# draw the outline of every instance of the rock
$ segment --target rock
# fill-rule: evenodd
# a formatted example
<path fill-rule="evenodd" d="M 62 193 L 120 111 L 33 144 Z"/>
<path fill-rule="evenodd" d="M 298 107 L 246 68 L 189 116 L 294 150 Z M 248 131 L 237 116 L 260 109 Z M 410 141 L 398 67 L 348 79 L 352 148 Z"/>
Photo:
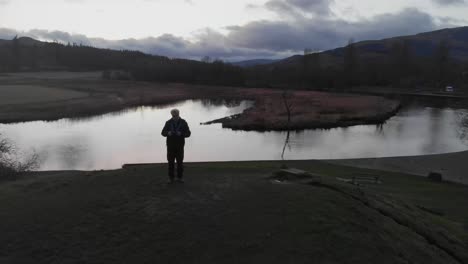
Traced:
<path fill-rule="evenodd" d="M 441 173 L 439 172 L 430 172 L 428 176 L 428 180 L 429 179 L 435 182 L 441 182 L 443 181 L 443 177 Z"/>

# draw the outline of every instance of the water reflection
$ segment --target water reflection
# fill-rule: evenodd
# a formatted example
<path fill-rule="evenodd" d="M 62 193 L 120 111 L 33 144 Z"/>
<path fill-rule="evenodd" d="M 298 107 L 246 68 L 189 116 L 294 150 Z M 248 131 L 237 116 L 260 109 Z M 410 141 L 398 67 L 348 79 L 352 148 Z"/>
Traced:
<path fill-rule="evenodd" d="M 186 157 L 188 161 L 266 160 L 354 158 L 430 154 L 466 150 L 468 142 L 468 111 L 463 109 L 433 108 L 416 105 L 404 109 L 396 116 L 383 125 L 359 126 L 326 130 L 309 130 L 297 132 L 246 132 L 223 129 L 220 124 L 204 126 L 199 123 L 239 113 L 252 106 L 252 102 L 245 101 L 203 100 L 201 101 L 187 101 L 160 107 L 141 107 L 95 117 L 75 119 L 65 119 L 53 122 L 32 122 L 16 124 L 0 125 L 0 132 L 17 143 L 18 147 L 26 150 L 32 148 L 44 156 L 42 170 L 75 169 L 85 170 L 118 168 L 125 163 L 165 162 L 165 139 L 159 135 L 164 123 L 169 117 L 169 110 L 175 107 L 179 108 L 183 117 L 188 121 L 194 136 L 187 141 Z"/>
<path fill-rule="evenodd" d="M 459 138 L 466 144 L 468 145 L 468 112 L 462 111 L 458 112 L 455 118 L 457 123 L 458 131 Z"/>

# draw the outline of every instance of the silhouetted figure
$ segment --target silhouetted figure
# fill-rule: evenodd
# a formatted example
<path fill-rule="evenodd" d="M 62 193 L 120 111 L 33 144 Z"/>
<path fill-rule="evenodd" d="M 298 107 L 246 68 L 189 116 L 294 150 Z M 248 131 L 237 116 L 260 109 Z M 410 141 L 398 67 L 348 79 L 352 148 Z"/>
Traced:
<path fill-rule="evenodd" d="M 179 182 L 183 182 L 183 174 L 184 170 L 183 165 L 184 154 L 185 138 L 191 137 L 191 132 L 187 123 L 184 119 L 180 118 L 179 110 L 173 109 L 171 111 L 172 119 L 168 120 L 165 125 L 162 131 L 161 135 L 167 138 L 167 153 L 168 167 L 169 183 L 173 183 L 175 178 L 175 161 L 177 161 L 177 179 Z"/>

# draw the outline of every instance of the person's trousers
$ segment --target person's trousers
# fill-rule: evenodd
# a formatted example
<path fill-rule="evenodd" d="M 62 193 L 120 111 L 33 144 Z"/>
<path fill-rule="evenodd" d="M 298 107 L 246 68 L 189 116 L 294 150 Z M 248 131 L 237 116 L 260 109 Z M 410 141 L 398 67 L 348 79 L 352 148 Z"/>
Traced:
<path fill-rule="evenodd" d="M 183 178 L 184 166 L 183 168 L 184 152 L 184 148 L 183 146 L 171 147 L 168 146 L 167 150 L 168 170 L 168 175 L 170 179 L 174 179 L 175 175 L 175 162 L 177 162 L 177 176 L 180 180 L 181 179 Z"/>

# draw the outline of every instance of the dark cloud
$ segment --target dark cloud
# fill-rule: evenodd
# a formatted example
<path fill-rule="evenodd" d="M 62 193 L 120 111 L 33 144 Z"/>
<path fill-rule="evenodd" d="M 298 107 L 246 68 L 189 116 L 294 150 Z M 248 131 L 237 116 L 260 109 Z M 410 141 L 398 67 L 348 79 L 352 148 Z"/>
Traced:
<path fill-rule="evenodd" d="M 0 38 L 12 39 L 16 34 L 23 36 L 29 36 L 43 40 L 75 43 L 104 48 L 138 50 L 148 53 L 176 57 L 198 59 L 206 55 L 232 61 L 255 58 L 277 58 L 299 53 L 305 48 L 320 50 L 332 49 L 346 44 L 351 37 L 356 41 L 391 37 L 401 35 L 408 35 L 437 29 L 449 26 L 448 20 L 433 17 L 416 9 L 405 9 L 398 13 L 378 15 L 369 19 L 352 22 L 330 16 L 298 16 L 294 19 L 288 19 L 280 21 L 265 20 L 252 22 L 241 26 L 237 25 L 226 28 L 227 34 L 208 29 L 198 32 L 192 40 L 169 34 L 141 39 L 109 40 L 98 38 L 90 38 L 84 35 L 67 33 L 61 31 L 33 30 L 19 33 L 10 29 L 0 29 Z M 305 8 L 313 6 L 305 1 L 283 1 L 283 3 Z M 324 3 L 328 1 L 318 1 L 313 4 Z"/>
<path fill-rule="evenodd" d="M 270 0 L 264 4 L 269 9 L 280 14 L 280 15 L 289 14 L 295 15 L 300 14 L 311 14 L 323 16 L 328 16 L 331 12 L 330 6 L 335 0 Z"/>
<path fill-rule="evenodd" d="M 416 9 L 406 9 L 396 14 L 387 14 L 376 16 L 370 19 L 356 22 L 349 22 L 344 20 L 322 17 L 304 18 L 291 21 L 259 21 L 250 23 L 242 27 L 231 28 L 231 32 L 227 36 L 232 43 L 236 46 L 281 51 L 299 51 L 306 47 L 318 50 L 324 50 L 334 48 L 347 43 L 348 39 L 353 38 L 357 40 L 377 39 L 402 35 L 414 34 L 426 31 L 430 31 L 438 28 L 434 20 L 431 16 Z"/>
<path fill-rule="evenodd" d="M 254 49 L 246 47 L 239 47 L 231 46 L 229 41 L 226 36 L 218 32 L 208 29 L 201 31 L 197 34 L 196 39 L 191 41 L 187 39 L 169 34 L 165 34 L 158 37 L 152 37 L 140 39 L 108 40 L 101 38 L 90 38 L 84 35 L 78 34 L 71 34 L 61 31 L 50 31 L 37 29 L 23 32 L 19 32 L 11 29 L 0 28 L 0 39 L 11 39 L 16 36 L 26 36 L 47 41 L 55 41 L 66 44 L 73 43 L 94 46 L 94 47 L 115 49 L 120 50 L 138 50 L 147 53 L 167 56 L 172 57 L 199 59 L 206 55 L 216 58 L 220 58 L 232 61 L 242 60 L 252 58 L 279 58 L 291 55 L 291 53 L 264 49 Z"/>
<path fill-rule="evenodd" d="M 431 0 L 437 4 L 442 5 L 447 5 L 462 4 L 467 2 L 464 0 Z"/>

